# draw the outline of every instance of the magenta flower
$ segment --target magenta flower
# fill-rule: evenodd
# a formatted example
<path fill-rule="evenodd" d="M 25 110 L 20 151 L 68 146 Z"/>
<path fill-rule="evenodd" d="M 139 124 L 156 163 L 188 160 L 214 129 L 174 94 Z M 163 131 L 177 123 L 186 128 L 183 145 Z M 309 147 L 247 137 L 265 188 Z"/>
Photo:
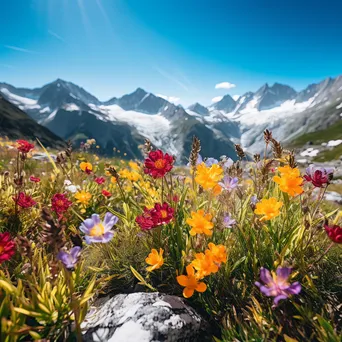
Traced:
<path fill-rule="evenodd" d="M 327 186 L 333 178 L 334 168 L 330 168 L 318 167 L 312 164 L 306 169 L 306 175 L 304 175 L 305 180 L 312 183 L 315 187 L 317 187 L 321 188 L 325 185 Z"/>
<path fill-rule="evenodd" d="M 227 175 L 223 177 L 223 182 L 219 182 L 218 184 L 222 187 L 222 189 L 230 192 L 238 186 L 238 178 L 236 177 L 233 178 Z"/>
<path fill-rule="evenodd" d="M 118 221 L 118 217 L 108 212 L 107 212 L 103 221 L 101 221 L 99 214 L 94 214 L 89 218 L 82 223 L 79 228 L 85 235 L 85 240 L 87 244 L 96 243 L 106 243 L 110 241 L 114 236 L 114 232 L 112 228 Z"/>
<path fill-rule="evenodd" d="M 287 299 L 291 295 L 295 294 L 299 294 L 301 290 L 301 286 L 299 282 L 292 283 L 291 285 L 288 281 L 291 272 L 291 268 L 283 267 L 278 267 L 276 273 L 272 272 L 262 267 L 260 270 L 260 278 L 264 285 L 259 282 L 255 282 L 255 285 L 259 287 L 260 291 L 265 295 L 269 297 L 274 297 L 274 307 L 276 307 L 280 300 Z"/>
<path fill-rule="evenodd" d="M 82 247 L 77 246 L 72 248 L 71 249 L 69 253 L 65 251 L 62 250 L 58 253 L 57 258 L 57 259 L 61 261 L 68 270 L 73 270 L 75 267 L 76 263 L 77 263 L 80 256 L 81 248 Z"/>

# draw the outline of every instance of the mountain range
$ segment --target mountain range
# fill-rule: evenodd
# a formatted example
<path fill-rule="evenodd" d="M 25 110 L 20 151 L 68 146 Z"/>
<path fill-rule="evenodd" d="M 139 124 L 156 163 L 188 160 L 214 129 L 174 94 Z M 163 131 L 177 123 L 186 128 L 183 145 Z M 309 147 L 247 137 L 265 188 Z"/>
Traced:
<path fill-rule="evenodd" d="M 235 100 L 228 94 L 215 104 L 208 106 L 196 103 L 187 108 L 172 103 L 140 88 L 131 93 L 118 98 L 114 97 L 107 101 L 101 101 L 82 88 L 72 83 L 59 79 L 40 88 L 31 89 L 15 87 L 5 83 L 0 83 L 0 92 L 4 98 L 26 113 L 39 124 L 45 127 L 64 140 L 71 139 L 76 145 L 88 138 L 95 138 L 100 147 L 99 151 L 112 156 L 114 147 L 128 158 L 142 158 L 140 146 L 147 137 L 153 145 L 175 155 L 180 163 L 186 162 L 190 152 L 192 136 L 196 134 L 202 142 L 202 155 L 216 157 L 225 155 L 235 159 L 234 143 L 239 143 L 251 153 L 260 152 L 263 148 L 263 131 L 267 128 L 273 131 L 275 137 L 286 143 L 302 134 L 325 128 L 341 120 L 342 106 L 342 76 L 335 78 L 328 78 L 319 83 L 310 85 L 299 93 L 287 85 L 276 83 L 272 86 L 265 84 L 255 92 L 248 92 Z"/>

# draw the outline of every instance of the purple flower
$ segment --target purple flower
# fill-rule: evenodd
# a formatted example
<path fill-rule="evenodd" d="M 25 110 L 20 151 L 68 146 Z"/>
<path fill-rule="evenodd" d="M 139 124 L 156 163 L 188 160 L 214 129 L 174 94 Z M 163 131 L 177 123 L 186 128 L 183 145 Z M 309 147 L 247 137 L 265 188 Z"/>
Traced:
<path fill-rule="evenodd" d="M 65 251 L 62 250 L 58 253 L 57 258 L 59 260 L 63 263 L 68 270 L 72 270 L 74 269 L 76 264 L 78 261 L 80 255 L 81 249 L 81 247 L 77 246 L 72 248 L 71 249 L 69 253 Z"/>
<path fill-rule="evenodd" d="M 196 163 L 196 166 L 202 163 L 203 161 L 202 157 L 199 153 L 198 155 Z M 190 164 L 190 161 L 187 165 L 188 167 L 192 166 Z"/>
<path fill-rule="evenodd" d="M 219 182 L 218 184 L 222 187 L 222 189 L 229 191 L 231 191 L 237 187 L 238 185 L 238 178 L 236 177 L 233 178 L 227 175 L 225 176 L 224 177 L 223 182 Z"/>
<path fill-rule="evenodd" d="M 103 221 L 101 221 L 98 214 L 94 214 L 89 218 L 82 223 L 79 228 L 85 235 L 85 240 L 87 244 L 96 243 L 107 243 L 112 239 L 114 235 L 114 231 L 111 230 L 114 225 L 118 222 L 118 217 L 108 212 L 107 212 Z"/>
<path fill-rule="evenodd" d="M 230 158 L 228 158 L 224 163 L 223 165 L 225 169 L 227 169 L 231 167 L 234 163 L 234 161 Z"/>
<path fill-rule="evenodd" d="M 219 163 L 217 159 L 213 158 L 209 157 L 211 158 L 207 158 L 205 162 L 205 164 L 207 167 L 211 167 L 212 165 L 217 164 Z"/>
<path fill-rule="evenodd" d="M 227 228 L 232 228 L 232 227 L 236 222 L 236 220 L 231 218 L 230 214 L 229 214 L 225 216 L 223 220 L 223 225 Z"/>
<path fill-rule="evenodd" d="M 277 306 L 280 300 L 287 299 L 291 295 L 295 294 L 299 294 L 301 290 L 301 286 L 299 282 L 296 282 L 292 284 L 288 283 L 288 279 L 292 270 L 286 267 L 278 267 L 276 273 L 272 272 L 272 275 L 268 269 L 262 267 L 260 270 L 260 278 L 264 285 L 259 282 L 255 282 L 255 285 L 259 287 L 260 291 L 265 295 L 269 297 L 274 297 L 274 307 Z"/>
<path fill-rule="evenodd" d="M 323 187 L 324 183 L 327 186 L 330 182 L 333 177 L 334 169 L 335 168 L 331 168 L 317 167 L 315 165 L 311 164 L 306 170 L 306 175 L 304 175 L 305 180 L 309 182 L 310 182 L 316 187 Z"/>
<path fill-rule="evenodd" d="M 253 195 L 250 200 L 250 202 L 252 205 L 256 205 L 256 204 L 258 200 L 257 195 Z"/>

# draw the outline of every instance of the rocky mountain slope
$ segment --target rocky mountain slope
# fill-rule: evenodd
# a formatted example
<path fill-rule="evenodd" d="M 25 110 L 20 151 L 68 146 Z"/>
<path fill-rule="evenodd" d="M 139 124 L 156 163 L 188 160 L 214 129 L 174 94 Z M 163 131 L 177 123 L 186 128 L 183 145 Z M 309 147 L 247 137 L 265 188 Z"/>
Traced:
<path fill-rule="evenodd" d="M 32 89 L 17 88 L 5 83 L 0 83 L 0 90 L 8 100 L 27 113 L 39 123 L 45 126 L 64 139 L 71 139 L 77 143 L 87 138 L 96 138 L 103 153 L 111 154 L 114 147 L 127 154 L 128 158 L 141 158 L 139 147 L 147 137 L 157 147 L 175 154 L 180 162 L 185 162 L 189 154 L 189 148 L 192 135 L 195 134 L 203 141 L 202 152 L 204 156 L 218 157 L 223 154 L 235 158 L 233 143 L 239 143 L 252 154 L 263 150 L 263 130 L 267 128 L 273 131 L 275 137 L 287 144 L 303 134 L 326 128 L 341 120 L 342 106 L 342 76 L 333 79 L 329 78 L 319 83 L 310 85 L 304 90 L 297 92 L 289 86 L 276 83 L 270 86 L 266 84 L 255 92 L 247 92 L 235 101 L 228 93 L 219 102 L 207 107 L 197 103 L 185 109 L 140 88 L 129 94 L 102 102 L 79 86 L 59 79 L 40 88 Z"/>
<path fill-rule="evenodd" d="M 37 138 L 42 142 L 44 146 L 51 147 L 60 147 L 65 146 L 63 140 L 54 134 L 46 128 L 42 126 L 37 123 L 24 112 L 8 101 L 0 94 L 0 136 L 7 137 L 14 140 L 19 139 L 35 140 Z"/>

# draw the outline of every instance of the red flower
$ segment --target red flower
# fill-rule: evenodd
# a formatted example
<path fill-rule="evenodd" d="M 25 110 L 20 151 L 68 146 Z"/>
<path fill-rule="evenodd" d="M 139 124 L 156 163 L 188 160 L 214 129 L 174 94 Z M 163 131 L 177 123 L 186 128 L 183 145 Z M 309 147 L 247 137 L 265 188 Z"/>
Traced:
<path fill-rule="evenodd" d="M 68 200 L 65 194 L 57 193 L 58 194 L 54 194 L 51 200 L 52 210 L 56 212 L 57 214 L 61 214 L 65 213 L 72 204 L 72 202 Z"/>
<path fill-rule="evenodd" d="M 104 189 L 103 188 L 102 193 L 103 195 L 108 198 L 112 196 L 112 194 L 108 191 Z"/>
<path fill-rule="evenodd" d="M 8 260 L 14 255 L 15 251 L 15 245 L 14 241 L 10 239 L 10 234 L 7 232 L 0 234 L 0 264 L 3 262 Z"/>
<path fill-rule="evenodd" d="M 86 166 L 85 173 L 89 175 L 92 173 L 92 170 L 87 167 Z"/>
<path fill-rule="evenodd" d="M 21 207 L 24 208 L 29 208 L 37 204 L 32 198 L 31 196 L 27 195 L 23 192 L 20 192 L 16 197 L 14 196 L 12 197 L 15 202 Z"/>
<path fill-rule="evenodd" d="M 157 224 L 158 225 L 164 224 L 170 222 L 173 218 L 174 213 L 174 209 L 171 207 L 165 202 L 164 201 L 163 205 L 159 204 L 155 204 L 154 209 L 151 210 L 151 214 L 154 220 Z"/>
<path fill-rule="evenodd" d="M 171 202 L 172 201 L 176 203 L 180 202 L 179 201 L 179 197 L 176 195 L 173 196 L 169 195 L 168 194 L 167 199 Z"/>
<path fill-rule="evenodd" d="M 310 165 L 306 170 L 306 175 L 304 175 L 305 180 L 312 183 L 315 187 L 319 187 L 322 188 L 325 184 L 326 186 L 329 184 L 333 177 L 334 169 L 332 168 L 315 167 L 314 165 Z"/>
<path fill-rule="evenodd" d="M 165 174 L 169 172 L 173 167 L 174 160 L 173 157 L 166 153 L 165 156 L 161 150 L 156 150 L 158 151 L 151 151 L 145 161 L 144 166 L 145 166 L 144 171 L 145 173 L 150 175 L 154 178 L 161 178 L 165 176 Z"/>
<path fill-rule="evenodd" d="M 95 180 L 96 183 L 100 185 L 104 183 L 106 182 L 104 181 L 106 181 L 104 177 L 96 177 Z"/>
<path fill-rule="evenodd" d="M 328 236 L 333 242 L 338 243 L 342 243 L 342 227 L 335 225 L 331 226 L 325 225 L 325 229 Z"/>
<path fill-rule="evenodd" d="M 37 183 L 41 182 L 40 181 L 40 178 L 34 176 L 30 176 L 29 180 L 32 182 Z"/>
<path fill-rule="evenodd" d="M 23 153 L 27 153 L 31 151 L 34 147 L 34 145 L 25 140 L 17 140 L 16 143 L 18 144 L 17 147 L 18 150 Z"/>
<path fill-rule="evenodd" d="M 136 222 L 140 227 L 143 230 L 149 230 L 155 227 L 156 227 L 156 223 L 152 217 L 151 214 L 150 209 L 149 211 L 146 207 L 144 210 L 144 213 L 136 218 Z"/>
<path fill-rule="evenodd" d="M 170 207 L 167 203 L 164 202 L 163 205 L 159 204 L 160 203 L 155 204 L 154 208 L 150 209 L 145 208 L 144 213 L 136 218 L 136 221 L 142 230 L 149 230 L 163 224 L 169 223 L 173 218 L 174 216 L 174 209 Z"/>

